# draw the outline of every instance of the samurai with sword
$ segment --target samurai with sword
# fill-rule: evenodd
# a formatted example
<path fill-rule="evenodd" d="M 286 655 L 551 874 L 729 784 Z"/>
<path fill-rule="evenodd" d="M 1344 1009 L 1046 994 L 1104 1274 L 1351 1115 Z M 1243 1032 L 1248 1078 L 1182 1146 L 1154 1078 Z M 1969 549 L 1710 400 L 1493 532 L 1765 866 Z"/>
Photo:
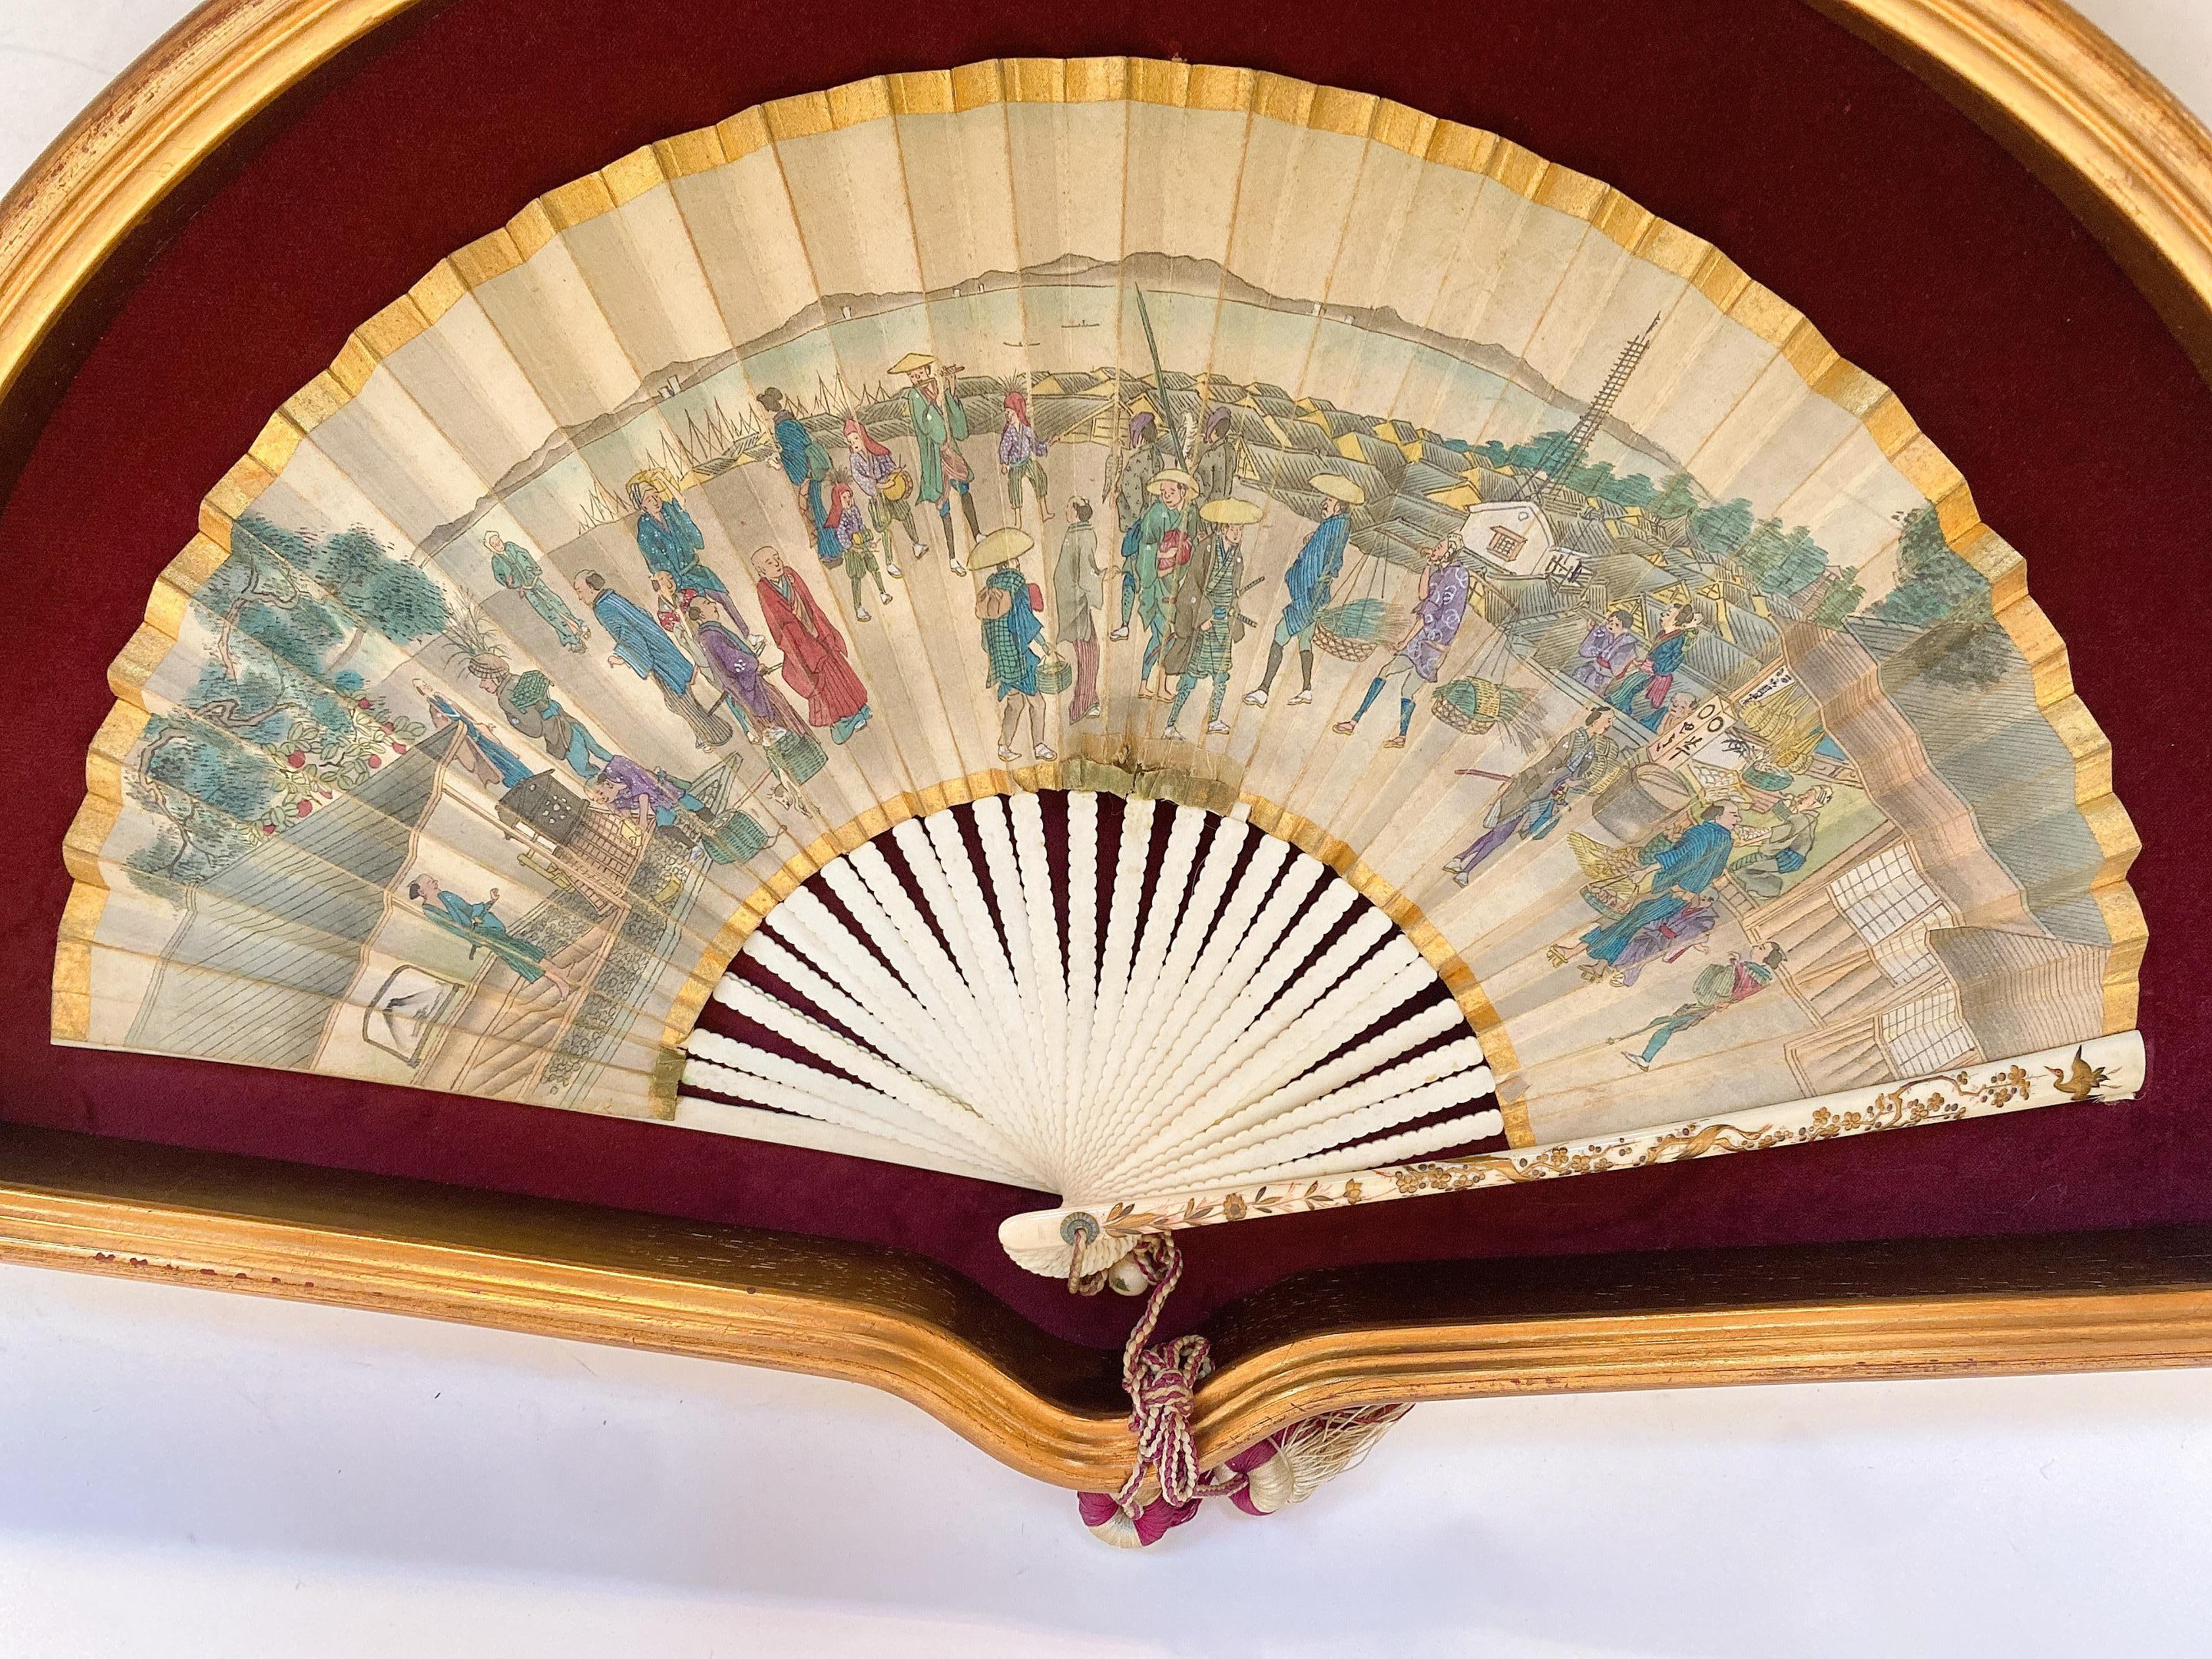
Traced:
<path fill-rule="evenodd" d="M 1261 519 L 1259 504 L 1232 496 L 1206 502 L 1199 514 L 1214 532 L 1203 539 L 1199 562 L 1176 589 L 1173 631 L 1164 656 L 1166 673 L 1178 681 L 1164 737 L 1171 741 L 1183 740 L 1176 723 L 1200 678 L 1212 681 L 1206 731 L 1211 734 L 1227 733 L 1231 728 L 1220 717 L 1233 665 L 1233 649 L 1252 622 L 1239 609 L 1247 588 L 1243 583 L 1244 559 L 1241 544 L 1245 527 Z"/>

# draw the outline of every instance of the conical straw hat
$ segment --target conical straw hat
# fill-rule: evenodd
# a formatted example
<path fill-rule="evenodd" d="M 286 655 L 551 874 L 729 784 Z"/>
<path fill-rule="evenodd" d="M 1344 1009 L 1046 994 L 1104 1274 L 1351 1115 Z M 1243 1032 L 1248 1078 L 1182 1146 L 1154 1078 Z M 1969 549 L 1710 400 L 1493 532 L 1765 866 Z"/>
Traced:
<path fill-rule="evenodd" d="M 1019 527 L 1006 526 L 990 532 L 977 541 L 969 552 L 967 562 L 971 570 L 979 571 L 1017 560 L 1031 550 L 1035 544 L 1032 538 Z"/>

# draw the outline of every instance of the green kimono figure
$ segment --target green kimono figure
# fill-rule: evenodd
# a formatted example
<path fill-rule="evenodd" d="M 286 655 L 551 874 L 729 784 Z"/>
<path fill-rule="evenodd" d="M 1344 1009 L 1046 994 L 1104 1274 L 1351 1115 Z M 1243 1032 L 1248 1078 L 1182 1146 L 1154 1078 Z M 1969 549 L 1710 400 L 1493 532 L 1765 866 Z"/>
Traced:
<path fill-rule="evenodd" d="M 1147 634 L 1140 669 L 1140 695 L 1165 696 L 1164 680 L 1158 694 L 1148 689 L 1156 668 L 1160 668 L 1182 574 L 1195 552 L 1199 521 L 1195 501 L 1196 484 L 1190 474 L 1179 469 L 1166 469 L 1156 477 L 1150 488 L 1153 500 L 1124 536 L 1125 586 L 1133 574 L 1135 611 Z M 1117 641 L 1128 639 L 1130 631 L 1127 622 L 1110 636 Z"/>
<path fill-rule="evenodd" d="M 1206 731 L 1210 734 L 1224 734 L 1231 729 L 1220 717 L 1233 665 L 1233 649 L 1249 624 L 1240 611 L 1244 564 L 1241 544 L 1244 527 L 1261 515 L 1257 505 L 1231 497 L 1207 503 L 1201 514 L 1215 533 L 1205 541 L 1199 568 L 1182 582 L 1176 596 L 1176 629 L 1166 652 L 1165 670 L 1178 681 L 1164 737 L 1182 741 L 1176 721 L 1200 678 L 1212 680 Z"/>
<path fill-rule="evenodd" d="M 423 872 L 409 884 L 408 896 L 419 904 L 426 919 L 439 928 L 468 940 L 471 958 L 480 948 L 499 959 L 526 984 L 549 980 L 564 994 L 574 989 L 573 983 L 546 963 L 544 948 L 511 933 L 494 911 L 501 892 L 491 888 L 485 901 L 471 902 L 447 890 L 442 890 L 434 876 Z"/>
<path fill-rule="evenodd" d="M 486 532 L 483 544 L 491 555 L 491 573 L 496 583 L 506 590 L 518 593 L 555 633 L 562 648 L 572 653 L 582 653 L 591 631 L 544 581 L 541 565 L 526 549 L 494 532 Z"/>
<path fill-rule="evenodd" d="M 969 435 L 967 415 L 957 395 L 954 370 L 925 354 L 910 353 L 892 367 L 891 373 L 906 374 L 911 382 L 902 401 L 917 442 L 920 500 L 935 504 L 954 574 L 967 574 L 957 556 L 952 528 L 951 494 L 958 493 L 972 544 L 981 538 L 977 512 L 970 491 L 972 471 L 957 445 Z"/>

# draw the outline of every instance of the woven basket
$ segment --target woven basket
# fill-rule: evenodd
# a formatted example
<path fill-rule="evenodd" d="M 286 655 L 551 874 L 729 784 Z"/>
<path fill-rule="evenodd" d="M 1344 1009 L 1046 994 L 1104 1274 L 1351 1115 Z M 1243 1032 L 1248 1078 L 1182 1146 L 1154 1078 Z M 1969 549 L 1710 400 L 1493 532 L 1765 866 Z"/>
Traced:
<path fill-rule="evenodd" d="M 1510 718 L 1525 699 L 1526 694 L 1486 679 L 1466 678 L 1439 685 L 1431 700 L 1431 711 L 1437 718 L 1462 732 L 1478 735 L 1491 731 L 1501 721 Z"/>
<path fill-rule="evenodd" d="M 1363 662 L 1375 653 L 1382 637 L 1401 631 L 1407 614 L 1402 608 L 1370 597 L 1328 607 L 1319 614 L 1313 629 L 1315 644 L 1332 656 L 1353 663 Z"/>
<path fill-rule="evenodd" d="M 769 847 L 773 837 L 756 819 L 743 811 L 733 811 L 714 824 L 704 841 L 709 854 L 717 863 L 740 863 Z"/>
<path fill-rule="evenodd" d="M 819 773 L 826 763 L 826 754 L 819 742 L 809 733 L 796 732 L 780 728 L 772 733 L 768 740 L 787 774 L 797 783 L 804 784 Z"/>
<path fill-rule="evenodd" d="M 1073 665 L 1062 658 L 1053 656 L 1041 662 L 1036 673 L 1036 682 L 1039 694 L 1046 696 L 1056 696 L 1065 691 L 1073 684 L 1075 672 Z"/>

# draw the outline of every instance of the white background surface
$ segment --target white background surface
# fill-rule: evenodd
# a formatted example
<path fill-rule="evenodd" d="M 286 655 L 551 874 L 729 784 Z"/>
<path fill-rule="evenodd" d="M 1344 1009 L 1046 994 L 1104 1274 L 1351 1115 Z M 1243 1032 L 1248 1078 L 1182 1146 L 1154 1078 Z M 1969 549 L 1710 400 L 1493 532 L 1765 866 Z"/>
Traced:
<path fill-rule="evenodd" d="M 2212 1650 L 2212 1372 L 1740 1389 L 1424 1406 L 1385 1441 L 1366 1466 L 1302 1509 L 1262 1522 L 1210 1512 L 1141 1557 L 1107 1550 L 1078 1528 L 1071 1498 L 1013 1476 L 901 1403 L 841 1384 L 417 1322 L 17 1269 L 0 1269 L 0 1659 L 222 1659 L 763 1655 L 1031 1656 L 1479 1653 L 1506 1659 L 1609 1656 L 2198 1656 Z M 0 0 L 0 178 L 14 177 L 106 81 L 189 8 L 185 0 Z M 2212 112 L 2212 4 L 2206 0 L 2097 0 L 2081 6 L 2203 112 Z"/>

